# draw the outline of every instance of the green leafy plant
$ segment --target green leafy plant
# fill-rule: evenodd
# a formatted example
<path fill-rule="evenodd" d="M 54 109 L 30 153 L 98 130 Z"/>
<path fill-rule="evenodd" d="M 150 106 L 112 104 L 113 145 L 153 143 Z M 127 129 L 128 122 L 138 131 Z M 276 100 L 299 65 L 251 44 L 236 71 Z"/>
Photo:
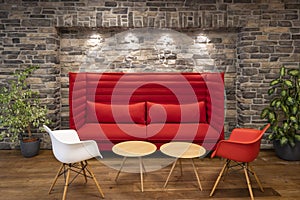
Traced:
<path fill-rule="evenodd" d="M 270 82 L 270 88 L 268 91 L 268 93 L 272 98 L 269 106 L 263 109 L 261 113 L 261 119 L 267 119 L 270 123 L 272 132 L 269 136 L 269 140 L 280 140 L 281 145 L 287 144 L 287 143 L 294 147 L 296 141 L 300 141 L 300 133 L 299 129 L 300 125 L 300 65 L 298 69 L 287 69 L 283 66 L 280 70 L 280 74 L 279 77 Z"/>
<path fill-rule="evenodd" d="M 49 119 L 47 119 L 47 110 L 46 106 L 42 106 L 38 97 L 38 93 L 30 88 L 26 81 L 28 77 L 34 70 L 39 68 L 36 66 L 29 66 L 23 71 L 16 72 L 13 79 L 8 82 L 9 83 L 7 87 L 2 87 L 0 91 L 0 127 L 2 130 L 0 134 L 1 141 L 4 137 L 8 137 L 13 143 L 18 139 L 32 139 L 32 128 L 39 128 L 40 130 L 42 124 L 49 124 Z"/>

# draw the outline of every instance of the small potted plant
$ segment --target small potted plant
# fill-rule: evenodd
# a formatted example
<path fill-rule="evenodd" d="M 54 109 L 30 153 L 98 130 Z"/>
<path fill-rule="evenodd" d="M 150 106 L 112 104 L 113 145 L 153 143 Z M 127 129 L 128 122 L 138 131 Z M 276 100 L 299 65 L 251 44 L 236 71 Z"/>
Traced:
<path fill-rule="evenodd" d="M 279 77 L 270 82 L 270 89 L 268 90 L 268 94 L 271 98 L 269 106 L 263 109 L 261 113 L 261 119 L 267 119 L 271 125 L 270 130 L 271 128 L 272 132 L 268 137 L 269 139 L 273 141 L 275 151 L 277 155 L 281 158 L 285 160 L 300 160 L 300 65 L 298 69 L 287 69 L 283 66 L 280 70 L 280 74 Z"/>
<path fill-rule="evenodd" d="M 24 157 L 31 157 L 37 155 L 40 147 L 40 139 L 32 136 L 32 128 L 40 129 L 43 124 L 49 124 L 50 121 L 48 120 L 47 115 L 48 110 L 47 110 L 46 106 L 41 105 L 40 101 L 38 97 L 38 93 L 30 88 L 26 81 L 28 77 L 32 72 L 38 68 L 37 66 L 28 66 L 24 71 L 20 71 L 15 73 L 12 80 L 8 81 L 8 85 L 1 88 L 0 93 L 0 127 L 2 131 L 0 134 L 0 140 L 3 140 L 5 138 L 9 138 L 11 142 L 16 142 L 20 139 L 20 145 L 21 151 Z"/>

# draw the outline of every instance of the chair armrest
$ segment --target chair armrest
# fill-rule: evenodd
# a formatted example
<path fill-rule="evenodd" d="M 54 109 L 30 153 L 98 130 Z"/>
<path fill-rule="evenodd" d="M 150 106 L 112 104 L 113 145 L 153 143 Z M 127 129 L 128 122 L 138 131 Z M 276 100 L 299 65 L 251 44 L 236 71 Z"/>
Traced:
<path fill-rule="evenodd" d="M 86 141 L 81 141 L 73 143 L 66 143 L 58 149 L 55 149 L 55 155 L 57 159 L 64 163 L 74 163 L 79 162 L 93 158 L 97 158 L 98 157 L 103 158 L 98 148 L 98 146 L 96 142 L 92 140 L 88 140 Z"/>
<path fill-rule="evenodd" d="M 235 149 L 239 146 L 243 146 L 245 144 L 241 143 L 227 140 L 223 140 L 219 141 L 215 150 L 211 155 L 211 159 L 212 158 L 216 156 L 225 149 L 228 153 L 233 153 L 235 152 L 231 149 Z M 235 146 L 235 148 L 232 148 L 232 146 Z"/>
<path fill-rule="evenodd" d="M 217 156 L 225 158 L 239 162 L 250 162 L 254 160 L 259 152 L 259 147 L 255 148 L 256 145 L 260 145 L 260 143 L 259 143 L 239 142 L 226 140 L 221 140 L 218 144 L 215 151 L 212 153 L 211 158 Z"/>
<path fill-rule="evenodd" d="M 83 154 L 87 153 L 86 156 L 91 156 L 91 158 L 94 157 L 99 157 L 103 158 L 103 157 L 100 152 L 97 143 L 93 140 L 84 140 L 86 141 L 82 141 L 74 143 L 70 143 L 67 145 L 69 145 L 76 150 L 77 150 Z"/>
<path fill-rule="evenodd" d="M 96 141 L 92 140 L 84 140 L 86 141 L 81 141 L 81 143 L 86 149 L 87 147 L 88 152 L 92 153 L 94 156 L 95 157 L 99 157 L 103 158 L 102 154 L 101 154 L 97 144 Z"/>

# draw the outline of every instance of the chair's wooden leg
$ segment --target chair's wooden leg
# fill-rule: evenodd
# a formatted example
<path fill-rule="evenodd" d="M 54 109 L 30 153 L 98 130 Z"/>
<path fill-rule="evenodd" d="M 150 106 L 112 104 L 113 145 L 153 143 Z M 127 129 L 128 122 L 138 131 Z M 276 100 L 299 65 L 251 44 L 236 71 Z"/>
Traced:
<path fill-rule="evenodd" d="M 59 175 L 63 169 L 64 165 L 63 163 L 62 163 L 54 179 L 50 188 L 48 192 L 48 194 L 50 194 L 59 176 Z"/>
<path fill-rule="evenodd" d="M 253 167 L 249 164 L 251 163 L 248 164 L 249 170 L 254 176 L 259 186 L 261 191 L 264 192 L 264 190 L 260 181 L 258 177 L 253 169 Z"/>
<path fill-rule="evenodd" d="M 227 160 L 228 163 L 226 168 L 225 169 L 225 170 L 222 176 L 223 176 L 223 180 L 221 181 L 225 181 L 225 179 L 227 176 L 230 166 L 231 160 Z"/>
<path fill-rule="evenodd" d="M 82 160 L 81 162 L 81 166 L 85 180 L 85 183 L 87 183 L 87 178 L 86 173 L 85 166 Z"/>
<path fill-rule="evenodd" d="M 200 179 L 197 172 L 194 161 L 191 157 L 191 162 L 193 166 L 194 172 L 196 176 L 199 187 L 199 188 L 202 192 L 202 187 L 200 181 Z"/>
<path fill-rule="evenodd" d="M 220 173 L 219 174 L 219 175 L 216 181 L 210 194 L 210 196 L 213 196 L 215 190 L 224 172 L 224 171 L 228 165 L 229 164 L 229 160 L 227 159 Z"/>
<path fill-rule="evenodd" d="M 88 165 L 87 162 L 88 161 L 84 161 L 86 162 L 86 167 L 87 171 L 91 176 L 95 183 L 100 194 L 101 194 L 102 198 L 104 198 L 104 194 L 95 176 L 93 172 L 89 169 L 87 165 Z"/>
<path fill-rule="evenodd" d="M 69 182 L 70 172 L 70 165 L 69 167 L 68 165 L 66 178 L 65 183 L 64 190 L 62 200 L 65 200 L 66 198 L 67 191 Z"/>
<path fill-rule="evenodd" d="M 166 187 L 170 177 L 175 167 L 178 160 L 179 159 L 176 159 L 172 166 L 167 178 L 167 179 L 163 187 L 165 188 Z"/>
<path fill-rule="evenodd" d="M 248 166 L 248 163 L 245 163 L 243 167 L 247 183 L 249 192 L 250 194 L 251 200 L 254 200 L 254 196 L 253 195 L 251 183 L 248 175 L 248 169 L 247 171 Z"/>
<path fill-rule="evenodd" d="M 127 158 L 125 157 L 124 157 L 119 170 L 117 173 L 115 180 L 116 182 L 118 178 L 120 173 Z"/>

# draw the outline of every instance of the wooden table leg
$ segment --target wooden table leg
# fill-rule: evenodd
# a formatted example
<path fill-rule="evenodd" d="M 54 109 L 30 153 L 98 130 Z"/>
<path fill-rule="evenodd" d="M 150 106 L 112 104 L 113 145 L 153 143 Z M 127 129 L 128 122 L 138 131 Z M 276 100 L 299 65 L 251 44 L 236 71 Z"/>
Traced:
<path fill-rule="evenodd" d="M 115 180 L 116 182 L 120 173 L 127 158 L 128 157 L 124 157 L 122 162 L 121 165 L 121 166 L 116 176 Z"/>
<path fill-rule="evenodd" d="M 146 176 L 146 170 L 143 160 L 142 163 L 143 171 L 145 174 Z"/>
<path fill-rule="evenodd" d="M 181 176 L 183 175 L 182 165 L 182 161 L 183 160 L 179 159 L 180 164 L 180 168 Z"/>
<path fill-rule="evenodd" d="M 143 170 L 142 157 L 139 157 L 140 172 L 141 186 L 141 190 L 143 193 Z"/>
<path fill-rule="evenodd" d="M 199 188 L 202 192 L 202 188 L 198 174 L 193 160 L 191 157 L 191 162 L 193 166 L 194 171 L 196 176 L 199 187 Z"/>
<path fill-rule="evenodd" d="M 166 187 L 170 177 L 173 171 L 178 160 L 178 157 L 173 164 L 168 176 L 166 181 L 163 187 L 165 188 Z"/>

